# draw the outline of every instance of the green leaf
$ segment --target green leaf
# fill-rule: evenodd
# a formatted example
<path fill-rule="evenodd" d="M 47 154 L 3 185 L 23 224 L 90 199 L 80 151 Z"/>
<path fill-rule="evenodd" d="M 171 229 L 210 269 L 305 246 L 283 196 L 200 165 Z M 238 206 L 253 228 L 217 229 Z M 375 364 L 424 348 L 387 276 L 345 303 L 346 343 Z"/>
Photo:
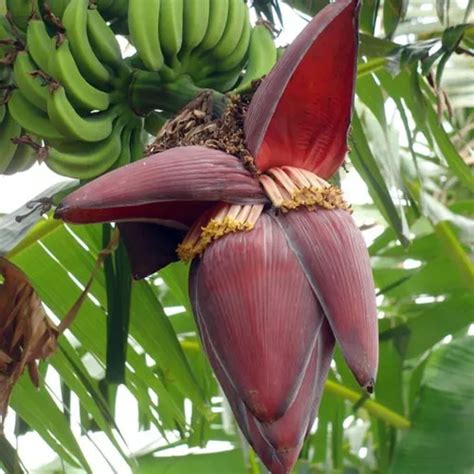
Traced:
<path fill-rule="evenodd" d="M 391 474 L 405 474 L 409 472 L 420 474 L 471 473 L 474 467 L 474 451 L 471 446 L 474 435 L 474 385 L 471 380 L 474 369 L 474 346 L 472 337 L 467 336 L 439 348 L 431 357 L 426 367 L 419 399 L 412 418 L 412 428 L 403 436 L 395 453 Z"/>
<path fill-rule="evenodd" d="M 466 28 L 471 25 L 457 25 L 457 26 L 448 28 L 443 32 L 442 41 L 442 45 L 443 55 L 438 65 L 436 73 L 436 84 L 440 88 L 442 75 L 446 64 L 449 59 L 461 41 L 463 37 Z"/>
<path fill-rule="evenodd" d="M 12 474 L 21 474 L 26 472 L 22 467 L 16 449 L 9 443 L 4 434 L 0 434 L 0 461 L 1 465 L 5 468 L 6 472 Z"/>
<path fill-rule="evenodd" d="M 380 1 L 381 0 L 367 0 L 362 3 L 359 22 L 360 22 L 360 29 L 366 33 L 373 35 L 375 28 Z"/>
<path fill-rule="evenodd" d="M 45 389 L 38 390 L 34 387 L 27 374 L 24 374 L 15 387 L 12 395 L 11 406 L 20 417 L 48 443 L 53 450 L 64 460 L 74 466 L 80 466 L 90 471 L 88 464 L 68 424 L 65 416 L 59 409 L 54 401 Z"/>
<path fill-rule="evenodd" d="M 366 138 L 360 120 L 355 112 L 352 121 L 352 131 L 350 139 L 351 153 L 350 152 L 351 161 L 368 186 L 370 194 L 383 216 L 396 232 L 399 239 L 404 243 L 409 242 L 409 237 L 395 206 L 380 171 Z"/>
<path fill-rule="evenodd" d="M 430 105 L 426 109 L 426 115 L 430 131 L 440 152 L 448 164 L 451 170 L 469 190 L 474 188 L 474 175 L 463 159 L 462 159 L 452 143 L 443 126 L 439 121 L 435 111 Z"/>
<path fill-rule="evenodd" d="M 175 474 L 221 474 L 225 473 L 240 474 L 247 474 L 247 469 L 244 463 L 243 453 L 238 450 L 233 450 L 217 453 L 167 457 L 157 457 L 150 455 L 138 458 L 139 464 L 138 474 L 154 474 L 158 473 Z"/>
<path fill-rule="evenodd" d="M 59 192 L 68 192 L 77 185 L 76 181 L 64 181 L 48 188 L 44 191 L 36 196 L 23 206 L 9 214 L 0 218 L 0 255 L 5 255 L 11 251 L 20 243 L 24 244 L 32 239 L 32 237 L 39 238 L 39 230 L 44 230 L 52 227 L 52 223 L 50 219 L 47 226 L 43 219 L 43 214 L 51 208 L 53 196 Z"/>
<path fill-rule="evenodd" d="M 106 367 L 106 378 L 110 383 L 119 384 L 125 382 L 125 367 L 127 356 L 127 352 L 130 318 L 132 277 L 129 263 L 124 244 L 120 243 L 114 254 L 107 258 L 108 262 L 104 262 L 104 270 L 106 279 L 107 295 L 107 344 Z M 110 232 L 104 232 L 105 240 L 110 239 Z M 104 229 L 108 228 L 104 224 Z M 111 263 L 113 258 L 114 264 Z"/>
<path fill-rule="evenodd" d="M 380 337 L 381 341 L 393 339 L 400 352 L 406 359 L 417 357 L 429 350 L 446 336 L 454 334 L 468 326 L 472 320 L 472 309 L 474 305 L 474 295 L 468 294 L 455 294 L 444 301 L 430 304 L 415 304 L 405 309 L 404 313 L 409 320 L 407 322 L 381 332 Z"/>
<path fill-rule="evenodd" d="M 391 37 L 395 31 L 399 23 L 405 16 L 408 4 L 408 0 L 385 0 L 383 8 L 383 23 L 386 36 Z"/>

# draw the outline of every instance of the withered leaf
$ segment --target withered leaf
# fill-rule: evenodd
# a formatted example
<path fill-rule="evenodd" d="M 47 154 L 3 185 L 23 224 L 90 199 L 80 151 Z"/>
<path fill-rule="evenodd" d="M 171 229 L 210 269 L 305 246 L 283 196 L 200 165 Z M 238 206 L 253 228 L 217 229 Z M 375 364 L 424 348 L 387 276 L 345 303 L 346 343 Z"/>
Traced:
<path fill-rule="evenodd" d="M 17 267 L 5 258 L 0 258 L 0 272 L 4 279 L 4 283 L 0 285 L 0 430 L 3 424 L 8 406 L 9 399 L 14 386 L 26 367 L 34 384 L 38 386 L 39 382 L 36 361 L 40 359 L 45 359 L 56 351 L 57 345 L 58 330 L 48 317 L 40 299 L 34 290 L 26 275 Z"/>

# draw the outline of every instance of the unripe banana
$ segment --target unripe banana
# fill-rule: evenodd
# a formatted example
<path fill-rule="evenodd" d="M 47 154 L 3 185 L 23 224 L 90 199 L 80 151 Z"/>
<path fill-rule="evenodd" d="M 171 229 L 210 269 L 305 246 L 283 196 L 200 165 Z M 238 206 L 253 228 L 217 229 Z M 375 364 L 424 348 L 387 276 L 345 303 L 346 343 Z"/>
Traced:
<path fill-rule="evenodd" d="M 66 38 L 57 48 L 51 58 L 49 65 L 50 72 L 54 79 L 61 83 L 64 87 L 70 100 L 79 108 L 87 110 L 98 110 L 102 111 L 108 109 L 110 102 L 109 94 L 100 90 L 89 84 L 80 71 L 75 61 L 70 49 L 70 43 Z"/>
<path fill-rule="evenodd" d="M 159 33 L 162 50 L 167 58 L 169 63 L 173 64 L 174 60 L 181 48 L 183 40 L 183 0 L 161 0 L 159 24 Z"/>
<path fill-rule="evenodd" d="M 95 0 L 95 3 L 97 8 L 101 13 L 105 11 L 111 7 L 114 4 L 114 0 Z"/>
<path fill-rule="evenodd" d="M 0 174 L 3 174 L 8 168 L 17 148 L 16 144 L 12 142 L 12 139 L 18 137 L 21 133 L 21 128 L 11 115 L 7 109 L 4 119 L 0 125 Z"/>
<path fill-rule="evenodd" d="M 146 131 L 151 135 L 155 137 L 166 122 L 167 118 L 163 116 L 160 112 L 152 112 L 146 116 L 144 126 Z"/>
<path fill-rule="evenodd" d="M 223 60 L 235 49 L 241 37 L 244 27 L 244 22 L 247 17 L 246 13 L 247 7 L 243 0 L 229 0 L 229 7 L 225 30 L 219 42 L 212 51 L 212 56 L 218 60 Z"/>
<path fill-rule="evenodd" d="M 32 15 L 36 7 L 36 0 L 6 0 L 6 4 L 7 10 L 11 15 L 11 17 L 14 23 L 20 30 L 25 31 L 27 27 L 28 22 Z"/>
<path fill-rule="evenodd" d="M 45 161 L 48 167 L 60 175 L 67 176 L 73 178 L 86 180 L 94 178 L 102 174 L 111 168 L 120 156 L 121 150 L 121 135 L 125 124 L 118 122 L 109 137 L 97 143 L 76 143 L 63 145 L 58 149 L 54 148 L 50 148 L 48 152 L 48 156 Z"/>
<path fill-rule="evenodd" d="M 110 0 L 97 0 L 97 6 L 99 10 L 105 19 L 109 20 L 116 19 L 114 20 L 126 19 L 127 17 L 129 5 L 129 0 L 113 0 L 111 3 Z M 108 8 L 105 4 L 109 4 Z"/>
<path fill-rule="evenodd" d="M 114 163 L 112 167 L 114 169 L 119 168 L 126 165 L 130 163 L 131 159 L 131 150 L 130 150 L 132 130 L 130 127 L 125 127 L 122 132 L 121 139 L 121 151 L 118 158 Z"/>
<path fill-rule="evenodd" d="M 225 33 L 220 43 L 212 50 L 202 53 L 198 56 L 194 56 L 187 65 L 190 73 L 197 82 L 198 82 L 218 72 L 234 71 L 237 65 L 243 63 L 244 66 L 247 55 L 251 33 L 251 25 L 249 19 L 249 11 L 244 5 L 242 10 L 243 16 L 241 23 L 242 29 L 236 45 L 233 50 L 229 50 L 225 57 L 219 57 L 223 50 L 222 45 L 224 40 L 227 45 L 231 44 L 225 38 Z M 233 30 L 235 25 L 231 25 Z"/>
<path fill-rule="evenodd" d="M 112 124 L 116 114 L 116 109 L 111 109 L 106 112 L 92 114 L 85 118 L 78 114 L 67 97 L 64 87 L 59 86 L 48 96 L 48 116 L 55 127 L 65 136 L 72 139 L 88 142 L 97 142 L 103 140 L 109 136 L 112 131 Z"/>
<path fill-rule="evenodd" d="M 281 59 L 284 55 L 286 53 L 287 47 L 286 45 L 285 47 L 281 47 L 277 48 L 277 61 Z"/>
<path fill-rule="evenodd" d="M 15 36 L 12 30 L 11 26 L 7 20 L 4 16 L 0 16 L 0 40 L 8 40 L 13 44 L 4 44 L 0 45 L 0 59 L 3 59 L 7 54 L 11 53 L 15 50 L 15 46 L 13 43 L 15 40 Z"/>
<path fill-rule="evenodd" d="M 45 81 L 40 77 L 35 77 L 33 74 L 39 70 L 31 60 L 27 51 L 19 51 L 16 57 L 13 68 L 15 83 L 25 97 L 33 104 L 42 110 L 46 111 L 48 94 L 47 85 Z"/>
<path fill-rule="evenodd" d="M 49 70 L 48 66 L 50 59 L 54 52 L 54 41 L 48 34 L 46 26 L 42 20 L 32 18 L 28 24 L 26 37 L 27 41 L 28 53 L 29 51 L 31 57 L 41 70 L 49 74 Z"/>
<path fill-rule="evenodd" d="M 199 51 L 205 51 L 214 48 L 218 43 L 225 31 L 229 5 L 229 0 L 209 0 L 210 9 L 209 10 L 209 20 L 207 29 L 204 37 L 199 46 Z"/>
<path fill-rule="evenodd" d="M 62 22 L 66 30 L 66 33 L 70 43 L 70 47 L 80 71 L 84 76 L 88 82 L 102 89 L 107 89 L 110 78 L 110 73 L 97 57 L 92 49 L 87 32 L 87 18 L 88 0 L 71 0 L 64 12 Z"/>
<path fill-rule="evenodd" d="M 31 145 L 23 143 L 19 143 L 10 164 L 3 174 L 7 175 L 11 175 L 28 170 L 33 166 L 37 159 L 37 154 L 35 149 Z"/>
<path fill-rule="evenodd" d="M 115 35 L 97 9 L 89 9 L 87 13 L 88 16 L 87 23 L 88 32 L 91 44 L 98 58 L 110 66 L 116 68 L 122 64 L 122 56 L 120 46 Z"/>
<path fill-rule="evenodd" d="M 131 40 L 145 66 L 152 71 L 159 71 L 163 65 L 164 59 L 160 44 L 159 26 L 160 8 L 160 0 L 129 0 L 128 20 Z"/>
<path fill-rule="evenodd" d="M 39 10 L 40 8 L 41 17 L 43 17 L 50 12 L 54 14 L 58 19 L 61 19 L 68 4 L 70 0 L 39 0 L 38 2 Z"/>
<path fill-rule="evenodd" d="M 250 40 L 252 29 L 249 19 L 249 10 L 245 8 L 244 24 L 240 39 L 236 47 L 227 57 L 216 64 L 215 70 L 219 72 L 223 72 L 232 70 L 240 64 L 246 60 L 248 52 Z"/>
<path fill-rule="evenodd" d="M 0 124 L 1 124 L 5 117 L 6 113 L 6 105 L 4 103 L 0 103 Z"/>
<path fill-rule="evenodd" d="M 183 52 L 187 52 L 191 51 L 198 46 L 205 37 L 209 21 L 210 5 L 209 0 L 184 0 L 183 21 Z"/>
<path fill-rule="evenodd" d="M 251 35 L 247 68 L 239 86 L 235 91 L 240 92 L 249 89 L 254 81 L 268 74 L 276 63 L 277 59 L 277 50 L 271 32 L 263 25 L 256 25 L 253 30 Z"/>
<path fill-rule="evenodd" d="M 64 140 L 65 138 L 51 122 L 47 114 L 30 103 L 23 95 L 20 90 L 17 89 L 12 92 L 8 102 L 8 108 L 11 115 L 18 124 L 29 133 L 46 140 Z"/>
<path fill-rule="evenodd" d="M 216 90 L 220 92 L 228 92 L 235 86 L 241 75 L 242 69 L 246 63 L 243 62 L 235 67 L 233 70 L 223 73 L 222 72 L 214 74 L 206 78 L 202 79 L 196 83 L 199 87 L 212 89 Z"/>
<path fill-rule="evenodd" d="M 136 127 L 133 130 L 130 142 L 130 148 L 131 154 L 130 158 L 131 162 L 135 162 L 143 158 L 145 148 L 147 145 L 145 136 L 148 135 L 144 131 L 144 120 L 142 119 L 141 123 Z"/>

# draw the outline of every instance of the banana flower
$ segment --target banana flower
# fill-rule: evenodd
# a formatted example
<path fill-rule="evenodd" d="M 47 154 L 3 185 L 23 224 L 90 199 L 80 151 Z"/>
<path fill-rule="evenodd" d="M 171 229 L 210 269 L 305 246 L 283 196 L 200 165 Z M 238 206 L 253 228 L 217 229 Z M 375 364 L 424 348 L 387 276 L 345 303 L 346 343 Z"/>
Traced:
<path fill-rule="evenodd" d="M 358 1 L 337 0 L 319 12 L 296 39 L 253 96 L 244 124 L 245 144 L 253 158 L 256 171 L 250 172 L 240 159 L 224 152 L 200 146 L 186 146 L 169 149 L 103 175 L 65 198 L 55 214 L 68 223 L 119 222 L 135 278 L 143 278 L 178 258 L 192 261 L 189 280 L 190 295 L 203 346 L 244 435 L 272 474 L 290 473 L 317 412 L 336 340 L 359 385 L 372 392 L 377 369 L 378 339 L 374 284 L 366 245 L 338 188 L 327 182 L 344 162 L 352 109 L 358 42 L 357 27 Z"/>

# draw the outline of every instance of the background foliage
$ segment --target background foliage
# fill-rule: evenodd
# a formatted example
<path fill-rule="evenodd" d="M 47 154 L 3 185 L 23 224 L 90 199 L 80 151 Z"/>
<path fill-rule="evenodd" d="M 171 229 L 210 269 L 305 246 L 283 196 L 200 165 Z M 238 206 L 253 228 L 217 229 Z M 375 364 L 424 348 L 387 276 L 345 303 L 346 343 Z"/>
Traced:
<path fill-rule="evenodd" d="M 347 165 L 349 176 L 358 174 L 367 186 L 372 203 L 355 206 L 355 216 L 373 239 L 370 250 L 378 295 L 381 351 L 379 376 L 374 397 L 369 400 L 359 391 L 340 354 L 336 353 L 317 422 L 308 439 L 296 470 L 299 474 L 325 472 L 370 473 L 469 473 L 474 467 L 472 444 L 474 437 L 474 346 L 468 332 L 474 309 L 474 271 L 469 252 L 474 233 L 473 202 L 474 85 L 472 0 L 463 6 L 447 0 L 367 0 L 361 10 L 361 39 L 356 104 L 350 140 L 351 151 Z M 75 468 L 91 471 L 83 444 L 94 442 L 106 458 L 110 446 L 135 472 L 197 473 L 264 472 L 239 436 L 198 341 L 188 299 L 186 284 L 187 267 L 175 263 L 146 281 L 132 283 L 130 314 L 121 314 L 119 324 L 107 320 L 107 307 L 123 306 L 125 294 L 108 290 L 105 275 L 111 265 L 120 268 L 124 261 L 120 248 L 98 274 L 76 321 L 60 342 L 58 352 L 40 367 L 44 387 L 38 391 L 24 375 L 13 393 L 11 406 L 16 417 L 15 435 L 21 439 L 29 430 L 38 433 L 62 461 L 47 471 Z M 0 247 L 14 263 L 24 270 L 52 315 L 62 319 L 86 286 L 109 231 L 101 226 L 66 226 L 47 215 L 32 226 L 20 242 L 14 242 L 19 230 L 8 215 L 0 223 Z M 139 425 L 151 442 L 138 452 L 124 441 L 116 422 L 117 381 L 124 369 L 126 387 L 138 409 Z M 204 447 L 213 441 L 227 441 L 227 451 L 179 457 L 153 456 L 168 446 Z M 286 26 L 277 0 L 255 0 L 252 6 L 278 28 Z M 0 459 L 7 471 L 23 470 L 9 437 L 0 443 Z M 314 15 L 325 3 L 319 0 L 284 0 L 303 15 Z M 56 380 L 59 391 L 51 387 L 50 380 Z"/>

